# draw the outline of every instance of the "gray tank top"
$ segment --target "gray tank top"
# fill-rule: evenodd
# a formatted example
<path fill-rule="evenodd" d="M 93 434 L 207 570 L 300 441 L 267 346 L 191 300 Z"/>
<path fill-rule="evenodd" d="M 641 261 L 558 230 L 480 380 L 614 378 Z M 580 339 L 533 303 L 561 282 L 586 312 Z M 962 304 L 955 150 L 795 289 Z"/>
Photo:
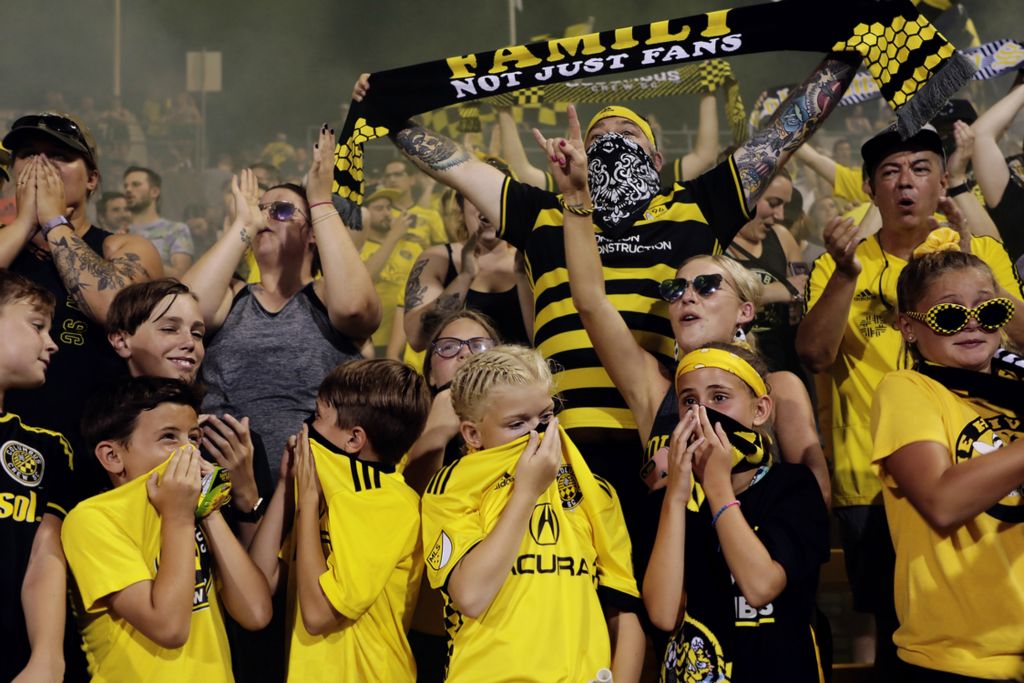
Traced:
<path fill-rule="evenodd" d="M 289 435 L 296 433 L 314 410 L 317 389 L 327 373 L 337 365 L 360 357 L 355 344 L 332 327 L 326 309 L 310 283 L 288 301 L 278 313 L 272 313 L 263 308 L 248 285 L 235 296 L 224 324 L 209 341 L 201 374 L 208 390 L 202 406 L 204 412 L 250 417 L 251 429 L 262 437 L 273 477 L 277 477 L 283 450 Z"/>

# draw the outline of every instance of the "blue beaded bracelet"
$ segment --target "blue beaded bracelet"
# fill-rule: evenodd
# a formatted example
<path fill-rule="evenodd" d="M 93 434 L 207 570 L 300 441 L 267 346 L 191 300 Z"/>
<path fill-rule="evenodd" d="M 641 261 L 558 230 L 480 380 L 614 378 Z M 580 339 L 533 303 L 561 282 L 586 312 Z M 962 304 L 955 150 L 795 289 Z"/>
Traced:
<path fill-rule="evenodd" d="M 712 520 L 712 526 L 715 527 L 719 519 L 724 512 L 728 509 L 735 506 L 739 507 L 741 504 L 739 500 L 733 500 L 723 505 L 717 512 L 714 516 Z"/>

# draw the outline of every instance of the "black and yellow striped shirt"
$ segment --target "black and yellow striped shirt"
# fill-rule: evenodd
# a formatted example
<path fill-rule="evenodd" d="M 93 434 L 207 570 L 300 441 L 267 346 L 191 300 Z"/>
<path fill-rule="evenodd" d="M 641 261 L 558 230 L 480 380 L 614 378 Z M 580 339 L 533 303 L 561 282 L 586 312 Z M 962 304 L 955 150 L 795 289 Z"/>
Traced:
<path fill-rule="evenodd" d="M 686 185 L 678 183 L 656 195 L 641 218 L 625 234 L 613 239 L 597 231 L 607 293 L 641 346 L 669 365 L 674 357 L 674 340 L 668 317 L 668 304 L 658 297 L 658 282 L 674 276 L 680 265 L 693 255 L 721 253 L 749 218 L 735 165 L 731 158 Z M 556 381 L 566 408 L 559 417 L 565 428 L 592 427 L 636 429 L 635 420 L 602 365 L 572 303 L 562 235 L 563 215 L 557 195 L 507 179 L 502 190 L 501 237 L 524 252 L 535 301 L 534 343 L 543 355 L 557 365 Z"/>

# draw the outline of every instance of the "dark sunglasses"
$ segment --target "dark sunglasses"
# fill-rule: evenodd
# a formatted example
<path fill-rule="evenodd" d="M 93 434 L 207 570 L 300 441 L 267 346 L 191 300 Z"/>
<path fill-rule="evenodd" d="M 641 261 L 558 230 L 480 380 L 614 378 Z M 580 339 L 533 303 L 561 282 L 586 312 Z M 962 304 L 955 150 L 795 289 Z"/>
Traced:
<path fill-rule="evenodd" d="M 448 359 L 456 357 L 461 351 L 462 347 L 465 346 L 474 354 L 486 351 L 494 347 L 496 342 L 492 339 L 487 337 L 477 337 L 464 340 L 452 337 L 443 337 L 436 340 L 431 346 L 432 352 L 441 357 Z"/>
<path fill-rule="evenodd" d="M 77 140 L 86 149 L 90 148 L 84 133 L 78 125 L 69 119 L 60 116 L 48 114 L 30 115 L 21 117 L 14 122 L 11 128 L 12 131 L 22 128 L 38 129 L 42 128 Z"/>
<path fill-rule="evenodd" d="M 695 277 L 690 281 L 684 278 L 677 278 L 664 280 L 659 285 L 659 293 L 662 299 L 670 303 L 679 300 L 685 293 L 687 289 L 691 284 L 696 292 L 703 298 L 707 298 L 723 287 L 723 274 L 703 274 Z"/>
<path fill-rule="evenodd" d="M 285 201 L 275 201 L 268 204 L 258 204 L 260 211 L 267 211 L 269 216 L 275 220 L 282 222 L 290 220 L 297 214 L 300 216 L 305 217 L 301 210 L 298 209 L 294 203 Z"/>
<path fill-rule="evenodd" d="M 991 332 L 998 330 L 1007 324 L 1013 316 L 1015 308 L 1014 303 L 1008 298 L 1000 297 L 983 302 L 974 308 L 970 308 L 954 303 L 942 303 L 934 305 L 926 313 L 914 312 L 904 312 L 907 317 L 925 324 L 936 334 L 947 336 L 956 334 L 966 327 L 970 318 L 975 318 L 982 329 Z"/>

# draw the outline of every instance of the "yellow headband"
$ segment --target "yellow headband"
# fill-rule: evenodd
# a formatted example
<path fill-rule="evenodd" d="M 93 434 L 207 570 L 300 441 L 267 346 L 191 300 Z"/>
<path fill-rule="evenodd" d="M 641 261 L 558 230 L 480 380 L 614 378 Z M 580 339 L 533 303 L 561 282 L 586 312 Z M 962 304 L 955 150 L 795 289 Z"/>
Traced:
<path fill-rule="evenodd" d="M 584 140 L 589 136 L 591 130 L 599 120 L 611 117 L 619 117 L 627 119 L 637 125 L 643 132 L 650 142 L 655 151 L 657 148 L 654 133 L 649 123 L 631 109 L 622 106 L 612 105 L 602 109 L 593 117 L 588 125 Z"/>
<path fill-rule="evenodd" d="M 960 235 L 954 230 L 950 228 L 939 228 L 930 232 L 925 241 L 913 251 L 913 257 L 917 258 L 930 253 L 936 253 L 944 251 L 961 251 L 959 246 L 960 240 Z"/>
<path fill-rule="evenodd" d="M 717 368 L 728 372 L 737 376 L 752 389 L 757 397 L 767 396 L 767 387 L 763 379 L 755 369 L 746 361 L 731 352 L 714 348 L 702 348 L 687 353 L 679 362 L 675 376 L 676 380 L 683 375 L 702 368 Z"/>

